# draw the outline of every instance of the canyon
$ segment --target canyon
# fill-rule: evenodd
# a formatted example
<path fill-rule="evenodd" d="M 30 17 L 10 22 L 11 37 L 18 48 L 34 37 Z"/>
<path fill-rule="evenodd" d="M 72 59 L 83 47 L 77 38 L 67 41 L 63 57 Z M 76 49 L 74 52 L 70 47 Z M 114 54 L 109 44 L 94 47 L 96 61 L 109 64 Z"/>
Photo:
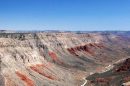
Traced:
<path fill-rule="evenodd" d="M 130 80 L 130 31 L 99 31 L 87 32 L 55 31 L 50 31 L 28 32 L 10 32 L 2 31 L 0 34 L 0 86 L 119 86 L 123 85 L 124 86 L 130 86 L 129 82 Z"/>

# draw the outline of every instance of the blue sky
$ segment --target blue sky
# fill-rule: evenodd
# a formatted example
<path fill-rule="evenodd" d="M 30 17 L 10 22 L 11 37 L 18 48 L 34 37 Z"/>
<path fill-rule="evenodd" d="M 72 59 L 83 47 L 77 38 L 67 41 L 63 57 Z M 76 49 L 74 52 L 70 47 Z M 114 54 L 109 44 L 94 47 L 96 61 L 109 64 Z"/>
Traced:
<path fill-rule="evenodd" d="M 15 30 L 65 30 L 78 31 L 76 30 L 86 31 L 113 30 L 130 30 L 130 0 L 0 0 L 0 29 Z"/>

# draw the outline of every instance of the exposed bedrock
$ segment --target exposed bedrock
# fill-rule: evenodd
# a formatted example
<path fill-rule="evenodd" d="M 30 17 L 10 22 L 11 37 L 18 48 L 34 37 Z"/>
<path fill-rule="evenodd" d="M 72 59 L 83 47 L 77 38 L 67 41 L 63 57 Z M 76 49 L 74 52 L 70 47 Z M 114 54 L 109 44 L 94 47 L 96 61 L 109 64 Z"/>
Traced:
<path fill-rule="evenodd" d="M 112 64 L 121 59 L 123 59 L 127 58 L 130 54 L 130 35 L 124 35 L 127 33 L 117 33 L 107 32 L 109 33 L 103 32 L 93 32 L 85 33 L 65 32 L 40 32 L 36 33 L 0 33 L 0 86 L 79 86 L 84 83 L 84 78 L 88 76 L 92 73 L 100 72 L 105 69 L 108 65 Z M 115 70 L 115 72 L 121 72 L 125 71 L 130 68 L 129 63 L 125 63 L 127 64 L 122 66 Z M 113 79 L 113 77 L 109 77 L 106 79 L 100 78 L 96 80 L 104 83 L 108 83 L 109 80 Z"/>

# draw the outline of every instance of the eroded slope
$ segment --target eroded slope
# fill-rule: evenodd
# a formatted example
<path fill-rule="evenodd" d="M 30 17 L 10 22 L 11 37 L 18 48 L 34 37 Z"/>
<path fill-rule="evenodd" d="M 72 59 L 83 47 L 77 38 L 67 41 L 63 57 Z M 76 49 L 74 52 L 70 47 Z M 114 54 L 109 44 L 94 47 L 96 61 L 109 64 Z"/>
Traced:
<path fill-rule="evenodd" d="M 91 73 L 99 72 L 100 71 L 110 64 L 111 64 L 120 59 L 125 58 L 130 55 L 130 40 L 129 35 L 125 35 L 125 33 L 121 34 L 105 33 L 106 32 L 96 33 L 98 32 L 92 33 L 85 33 L 63 32 L 50 32 L 52 33 L 44 32 L 40 32 L 38 33 L 0 33 L 0 70 L 1 74 L 0 77 L 2 86 L 80 86 L 82 83 L 83 78 L 87 76 Z"/>

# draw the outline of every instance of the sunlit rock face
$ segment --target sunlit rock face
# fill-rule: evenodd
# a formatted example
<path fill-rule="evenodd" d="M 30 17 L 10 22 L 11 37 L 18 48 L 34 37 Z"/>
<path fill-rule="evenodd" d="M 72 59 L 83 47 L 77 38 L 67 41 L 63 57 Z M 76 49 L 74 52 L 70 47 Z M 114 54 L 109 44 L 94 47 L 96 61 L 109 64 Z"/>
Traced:
<path fill-rule="evenodd" d="M 0 86 L 80 86 L 84 81 L 82 80 L 91 74 L 98 72 L 101 72 L 105 70 L 107 71 L 112 67 L 105 68 L 108 66 L 113 64 L 117 61 L 127 58 L 130 56 L 130 36 L 129 32 L 74 32 L 32 32 L 20 33 L 16 32 L 6 33 L 2 32 L 1 34 L 0 32 Z M 117 69 L 115 69 L 115 73 L 117 72 L 122 74 L 125 71 L 130 68 L 129 62 L 128 62 L 127 66 L 122 66 Z M 103 85 L 106 86 L 106 84 L 110 80 L 114 78 L 112 77 L 108 77 L 108 79 L 99 78 L 98 81 L 104 82 L 103 83 Z"/>

